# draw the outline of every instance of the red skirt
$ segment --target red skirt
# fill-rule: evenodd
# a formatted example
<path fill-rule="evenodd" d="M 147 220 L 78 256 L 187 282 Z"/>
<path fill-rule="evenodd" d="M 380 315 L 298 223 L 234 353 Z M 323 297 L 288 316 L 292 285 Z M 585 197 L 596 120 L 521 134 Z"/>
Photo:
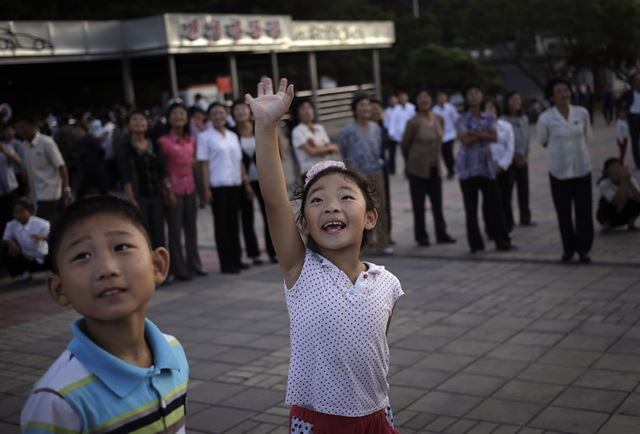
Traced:
<path fill-rule="evenodd" d="M 304 434 L 308 433 L 317 434 L 400 434 L 389 422 L 383 409 L 368 415 L 359 417 L 349 417 L 320 413 L 294 405 L 290 409 L 289 426 L 289 434 Z"/>

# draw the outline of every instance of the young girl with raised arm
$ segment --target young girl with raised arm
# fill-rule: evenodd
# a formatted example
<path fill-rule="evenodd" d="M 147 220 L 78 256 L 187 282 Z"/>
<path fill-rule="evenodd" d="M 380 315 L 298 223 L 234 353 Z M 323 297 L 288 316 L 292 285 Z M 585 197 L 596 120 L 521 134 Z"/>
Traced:
<path fill-rule="evenodd" d="M 291 353 L 286 401 L 290 406 L 290 433 L 337 434 L 395 434 L 389 402 L 387 376 L 389 364 L 389 353 L 386 334 L 396 301 L 403 293 L 398 279 L 383 267 L 360 261 L 359 254 L 367 236 L 375 226 L 378 218 L 371 187 L 363 177 L 336 160 L 317 163 L 308 173 L 300 196 L 301 208 L 296 220 L 286 190 L 283 170 L 278 151 L 277 124 L 293 100 L 293 87 L 283 78 L 275 95 L 269 78 L 258 84 L 258 96 L 245 95 L 255 117 L 256 152 L 259 181 L 263 192 L 272 239 L 284 277 L 286 301 L 290 320 Z M 303 241 L 300 231 L 307 237 L 307 247 Z"/>

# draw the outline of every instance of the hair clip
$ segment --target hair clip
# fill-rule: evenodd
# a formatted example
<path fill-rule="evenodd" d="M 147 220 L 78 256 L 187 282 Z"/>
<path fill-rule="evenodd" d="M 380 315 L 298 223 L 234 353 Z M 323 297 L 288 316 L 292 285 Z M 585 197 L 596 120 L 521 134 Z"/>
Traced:
<path fill-rule="evenodd" d="M 324 170 L 329 168 L 334 167 L 338 168 L 342 170 L 347 170 L 346 166 L 343 162 L 334 160 L 327 160 L 316 163 L 307 173 L 305 179 L 304 187 L 306 188 L 308 185 L 316 175 Z"/>

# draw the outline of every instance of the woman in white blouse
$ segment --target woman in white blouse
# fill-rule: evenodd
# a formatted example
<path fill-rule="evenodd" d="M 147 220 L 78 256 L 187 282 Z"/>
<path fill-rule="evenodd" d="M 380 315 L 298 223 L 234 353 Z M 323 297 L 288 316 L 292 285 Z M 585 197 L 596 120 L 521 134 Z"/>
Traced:
<path fill-rule="evenodd" d="M 591 163 L 587 144 L 591 137 L 592 130 L 588 111 L 583 107 L 571 105 L 571 96 L 570 83 L 563 79 L 554 79 L 547 84 L 546 94 L 553 106 L 541 114 L 537 126 L 538 138 L 541 144 L 547 148 L 550 181 L 553 200 L 557 215 L 563 246 L 562 262 L 570 262 L 577 251 L 581 263 L 591 263 L 589 254 L 592 247 L 594 234 L 592 199 Z M 572 215 L 575 211 L 575 222 Z"/>
<path fill-rule="evenodd" d="M 339 147 L 331 142 L 323 126 L 314 122 L 315 116 L 315 111 L 312 103 L 308 100 L 303 100 L 291 111 L 296 124 L 291 133 L 291 144 L 300 167 L 300 173 L 303 185 L 307 171 L 318 162 L 329 159 L 330 155 L 339 153 Z"/>
<path fill-rule="evenodd" d="M 214 232 L 220 263 L 221 272 L 234 274 L 250 266 L 241 262 L 240 230 L 239 223 L 242 195 L 253 195 L 242 161 L 242 151 L 238 135 L 226 128 L 227 109 L 220 103 L 214 103 L 209 107 L 208 114 L 211 125 L 208 129 L 198 135 L 197 144 L 197 159 L 200 165 L 204 196 L 204 200 L 211 204 L 214 220 Z"/>

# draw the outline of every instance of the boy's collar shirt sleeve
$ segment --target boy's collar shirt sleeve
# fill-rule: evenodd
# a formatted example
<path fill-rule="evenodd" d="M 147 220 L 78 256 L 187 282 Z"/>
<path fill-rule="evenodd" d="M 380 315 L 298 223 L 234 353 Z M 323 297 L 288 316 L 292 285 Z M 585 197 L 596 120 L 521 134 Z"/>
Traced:
<path fill-rule="evenodd" d="M 69 351 L 75 355 L 84 366 L 118 396 L 123 397 L 129 395 L 144 379 L 158 374 L 163 370 L 181 370 L 180 365 L 169 344 L 158 328 L 149 320 L 145 318 L 145 336 L 153 354 L 153 365 L 148 368 L 143 368 L 132 365 L 107 352 L 92 341 L 82 330 L 83 318 L 74 322 L 71 327 L 74 337 L 68 347 Z"/>

